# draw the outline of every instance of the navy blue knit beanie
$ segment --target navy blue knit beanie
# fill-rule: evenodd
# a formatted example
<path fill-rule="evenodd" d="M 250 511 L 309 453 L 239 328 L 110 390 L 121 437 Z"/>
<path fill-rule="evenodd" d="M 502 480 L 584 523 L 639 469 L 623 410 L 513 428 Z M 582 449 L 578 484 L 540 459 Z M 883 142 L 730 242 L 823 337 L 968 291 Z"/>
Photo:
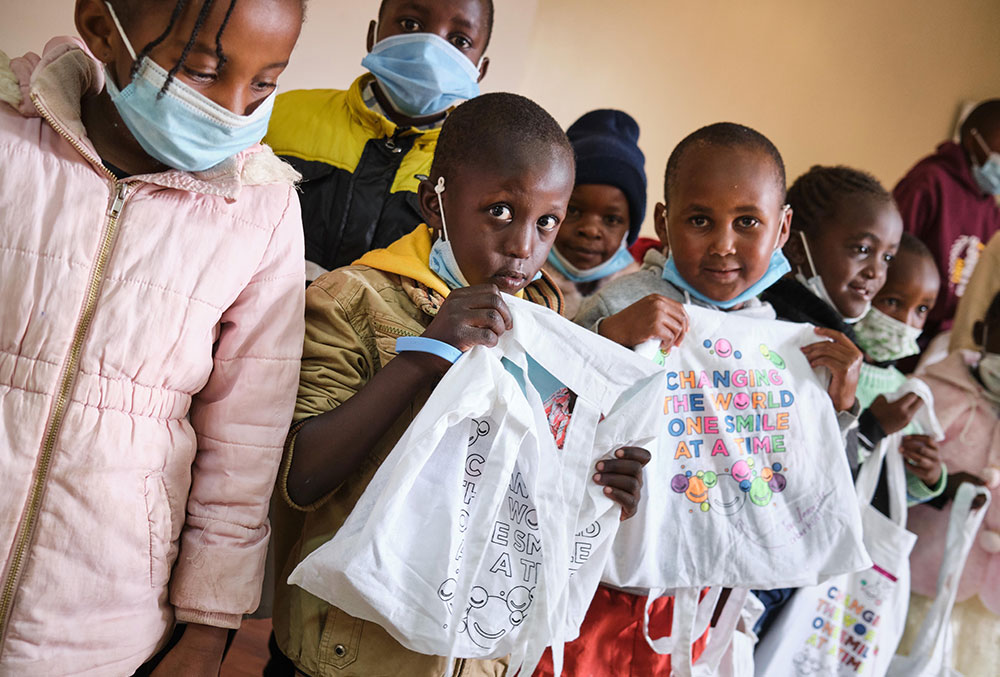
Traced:
<path fill-rule="evenodd" d="M 644 165 L 644 155 L 637 145 L 639 130 L 637 122 L 624 111 L 604 109 L 587 112 L 568 128 L 567 133 L 576 155 L 576 184 L 598 184 L 611 185 L 620 189 L 628 199 L 630 224 L 627 241 L 630 246 L 637 239 L 645 215 L 647 187 Z"/>

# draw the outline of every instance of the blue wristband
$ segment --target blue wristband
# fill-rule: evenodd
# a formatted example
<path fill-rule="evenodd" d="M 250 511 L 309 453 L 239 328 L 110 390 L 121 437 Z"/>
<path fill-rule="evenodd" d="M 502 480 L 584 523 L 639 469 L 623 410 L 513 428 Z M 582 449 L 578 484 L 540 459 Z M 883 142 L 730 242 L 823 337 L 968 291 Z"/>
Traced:
<path fill-rule="evenodd" d="M 453 364 L 463 355 L 462 351 L 447 343 L 435 339 L 419 336 L 406 336 L 397 338 L 395 346 L 397 352 L 413 351 L 429 353 L 437 356 Z"/>

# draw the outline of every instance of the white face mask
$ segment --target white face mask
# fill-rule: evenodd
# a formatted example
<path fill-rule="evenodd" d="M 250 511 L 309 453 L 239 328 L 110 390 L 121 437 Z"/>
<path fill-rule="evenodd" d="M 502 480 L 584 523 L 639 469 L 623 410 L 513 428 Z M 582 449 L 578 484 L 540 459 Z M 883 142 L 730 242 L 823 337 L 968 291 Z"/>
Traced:
<path fill-rule="evenodd" d="M 912 327 L 872 307 L 866 316 L 854 326 L 855 338 L 860 348 L 875 362 L 884 362 L 900 359 L 920 353 L 920 348 L 916 341 L 922 332 L 921 328 Z"/>
<path fill-rule="evenodd" d="M 871 307 L 871 300 L 867 301 L 863 311 L 855 317 L 848 317 L 843 315 L 829 294 L 820 275 L 816 271 L 806 237 L 803 231 L 799 230 L 797 232 L 802 242 L 809 266 L 813 274 L 810 278 L 806 278 L 800 269 L 795 276 L 798 281 L 809 289 L 812 293 L 832 307 L 845 324 L 852 325 L 858 323 L 868 314 Z"/>

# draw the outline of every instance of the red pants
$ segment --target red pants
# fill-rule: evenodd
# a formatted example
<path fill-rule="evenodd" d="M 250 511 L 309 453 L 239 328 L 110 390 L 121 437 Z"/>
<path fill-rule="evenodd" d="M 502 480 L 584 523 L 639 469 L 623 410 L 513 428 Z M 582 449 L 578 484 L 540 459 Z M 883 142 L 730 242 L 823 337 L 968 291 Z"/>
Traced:
<path fill-rule="evenodd" d="M 657 654 L 647 643 L 643 634 L 643 620 L 646 598 L 599 586 L 581 627 L 580 636 L 565 646 L 563 675 L 567 677 L 669 677 L 671 671 L 670 656 Z M 664 597 L 654 601 L 650 611 L 649 634 L 654 638 L 670 635 L 673 612 L 673 597 Z M 551 650 L 547 650 L 533 677 L 554 677 Z M 707 641 L 707 631 L 692 645 L 692 656 L 695 661 L 701 655 Z"/>

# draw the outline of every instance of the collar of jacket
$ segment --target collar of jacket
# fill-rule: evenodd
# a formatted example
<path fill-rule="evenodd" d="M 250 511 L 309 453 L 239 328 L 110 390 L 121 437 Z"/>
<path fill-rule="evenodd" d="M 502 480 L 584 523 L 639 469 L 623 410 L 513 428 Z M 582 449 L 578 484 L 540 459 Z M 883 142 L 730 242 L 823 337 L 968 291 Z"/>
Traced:
<path fill-rule="evenodd" d="M 440 127 L 429 129 L 422 129 L 415 127 L 402 128 L 385 116 L 368 107 L 364 101 L 364 89 L 376 79 L 369 72 L 358 77 L 352 84 L 347 92 L 347 106 L 357 123 L 374 131 L 376 135 L 390 137 L 398 133 L 412 133 L 421 135 L 427 140 L 436 139 L 440 132 Z"/>
<path fill-rule="evenodd" d="M 433 237 L 430 229 L 425 223 L 420 225 L 384 249 L 371 250 L 355 261 L 355 265 L 363 265 L 397 275 L 414 281 L 418 290 L 422 288 L 428 292 L 425 296 L 410 294 L 415 303 L 430 315 L 435 315 L 442 300 L 448 296 L 450 290 L 443 280 L 430 269 L 429 260 Z M 556 283 L 542 270 L 542 277 L 526 286 L 517 296 L 542 305 L 563 314 L 563 299 Z"/>
<path fill-rule="evenodd" d="M 947 141 L 936 147 L 936 154 L 940 161 L 942 167 L 970 192 L 979 198 L 992 200 L 994 196 L 985 194 L 972 175 L 971 160 L 963 147 L 959 144 L 952 141 Z"/>
<path fill-rule="evenodd" d="M 103 67 L 78 38 L 62 37 L 48 41 L 41 57 L 31 54 L 10 61 L 6 69 L 0 58 L 0 96 L 26 117 L 42 117 L 73 144 L 97 171 L 105 173 L 99 155 L 87 135 L 81 116 L 81 102 L 83 98 L 96 95 L 104 90 L 105 80 Z M 218 196 L 231 201 L 236 200 L 244 186 L 279 183 L 291 185 L 300 178 L 297 172 L 278 158 L 266 147 L 258 144 L 205 171 L 191 173 L 172 169 L 161 172 L 133 176 L 128 179 L 195 193 Z M 16 84 L 17 96 L 10 84 L 12 80 Z"/>

